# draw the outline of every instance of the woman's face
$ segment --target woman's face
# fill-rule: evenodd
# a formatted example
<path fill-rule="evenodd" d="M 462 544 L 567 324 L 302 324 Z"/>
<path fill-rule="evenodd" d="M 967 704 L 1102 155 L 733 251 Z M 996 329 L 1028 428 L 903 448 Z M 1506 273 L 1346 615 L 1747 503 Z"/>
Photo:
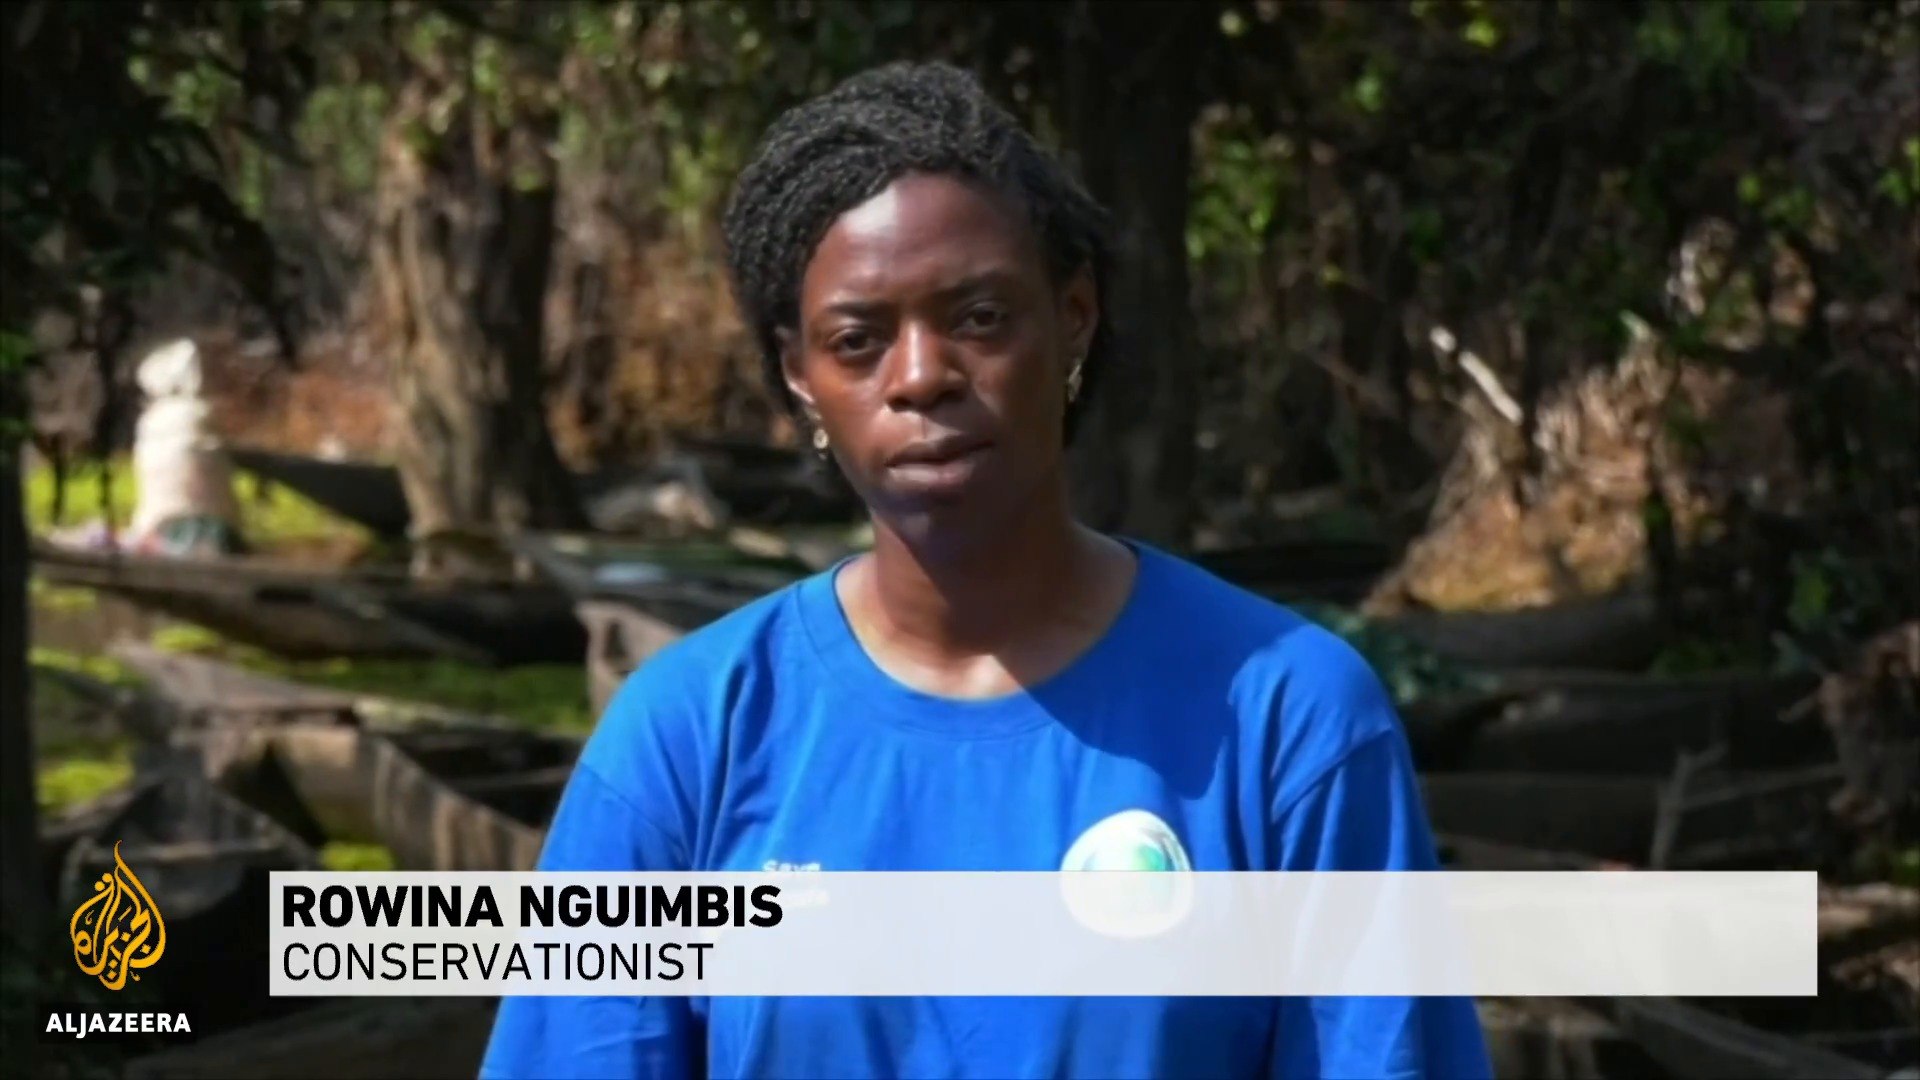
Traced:
<path fill-rule="evenodd" d="M 1067 373 L 1090 343 L 1098 313 L 1092 280 L 1082 273 L 1060 288 L 1050 281 L 1040 249 L 1024 217 L 1003 199 L 952 177 L 917 174 L 900 178 L 868 201 L 842 214 L 824 235 L 803 275 L 798 332 L 781 335 L 787 383 L 827 432 L 842 470 L 879 520 L 906 532 L 990 526 L 1003 521 L 1061 472 Z"/>

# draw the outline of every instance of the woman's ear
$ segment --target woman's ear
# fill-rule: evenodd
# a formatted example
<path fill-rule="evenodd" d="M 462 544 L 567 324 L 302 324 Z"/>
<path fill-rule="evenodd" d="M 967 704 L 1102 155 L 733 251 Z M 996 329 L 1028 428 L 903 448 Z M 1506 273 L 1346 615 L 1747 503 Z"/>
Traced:
<path fill-rule="evenodd" d="M 1069 277 L 1060 293 L 1060 314 L 1067 337 L 1068 355 L 1072 357 L 1085 357 L 1090 350 L 1100 317 L 1100 299 L 1091 268 L 1082 267 Z"/>
<path fill-rule="evenodd" d="M 774 333 L 781 363 L 782 376 L 790 394 L 810 415 L 815 412 L 814 401 L 801 364 L 802 354 L 797 333 L 790 328 L 782 327 L 775 329 Z"/>

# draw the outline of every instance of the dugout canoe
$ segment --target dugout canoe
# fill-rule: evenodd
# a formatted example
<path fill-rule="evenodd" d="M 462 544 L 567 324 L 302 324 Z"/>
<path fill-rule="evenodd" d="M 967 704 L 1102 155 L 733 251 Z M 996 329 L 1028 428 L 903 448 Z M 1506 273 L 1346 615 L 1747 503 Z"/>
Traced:
<path fill-rule="evenodd" d="M 576 622 L 566 592 L 551 583 L 496 579 L 440 582 L 414 579 L 399 569 L 327 570 L 246 557 L 182 558 L 71 550 L 38 544 L 33 551 L 33 571 L 53 584 L 91 588 L 289 658 L 434 656 L 487 665 L 577 661 L 584 653 L 585 635 Z"/>
<path fill-rule="evenodd" d="M 189 1046 L 169 1048 L 133 1059 L 124 1067 L 126 1080 L 308 1080 L 320 1074 L 331 1080 L 385 1080 L 403 1075 L 411 1080 L 466 1080 L 478 1074 L 497 1004 L 490 998 L 379 998 L 313 1003 L 308 999 L 289 999 L 306 1006 L 287 1016 L 226 1032 Z"/>
<path fill-rule="evenodd" d="M 547 826 L 579 753 L 578 741 L 523 733 L 464 727 L 396 731 L 357 726 L 300 725 L 281 726 L 265 733 L 264 769 L 284 782 L 301 815 L 331 839 L 381 844 L 391 851 L 398 870 L 525 870 L 534 867 Z"/>
<path fill-rule="evenodd" d="M 1763 1029 L 1697 1005 L 1669 999 L 1649 998 L 1613 999 L 1615 1022 L 1676 1080 L 1717 1080 L 1730 1076 L 1754 1080 L 1882 1080 L 1887 1070 L 1791 1035 Z"/>
<path fill-rule="evenodd" d="M 773 447 L 736 445 L 713 440 L 672 450 L 643 466 L 617 466 L 570 474 L 588 520 L 597 531 L 631 532 L 661 518 L 686 514 L 688 502 L 699 505 L 695 516 L 715 519 L 715 523 L 796 524 L 852 521 L 859 507 L 844 484 L 797 453 Z M 290 489 L 387 539 L 407 537 L 412 514 L 396 467 L 366 461 L 337 461 L 241 446 L 228 451 L 235 466 Z"/>
<path fill-rule="evenodd" d="M 1627 592 L 1536 608 L 1508 611 L 1408 612 L 1381 618 L 1380 623 L 1414 639 L 1443 659 L 1464 666 L 1488 670 L 1549 669 L 1628 671 L 1643 669 L 1657 657 L 1664 643 L 1658 606 L 1651 594 Z"/>
<path fill-rule="evenodd" d="M 528 869 L 536 859 L 545 829 L 580 750 L 580 738 L 530 732 L 499 719 L 371 695 L 346 695 L 258 675 L 203 657 L 172 657 L 148 649 L 126 648 L 115 653 L 152 680 L 153 691 L 166 702 L 176 727 L 170 745 L 196 756 L 202 771 L 312 844 L 333 840 L 375 843 L 388 847 L 401 870 Z"/>
<path fill-rule="evenodd" d="M 1524 853 L 1552 854 L 1616 864 L 1695 870 L 1792 868 L 1812 858 L 1830 825 L 1825 807 L 1843 783 L 1837 763 L 1799 769 L 1746 772 L 1711 769 L 1668 777 L 1597 774 L 1504 772 L 1480 773 L 1427 772 L 1421 778 L 1424 803 L 1437 834 L 1458 838 L 1467 859 L 1498 859 L 1503 848 L 1527 862 Z"/>
<path fill-rule="evenodd" d="M 404 537 L 411 520 L 410 508 L 397 470 L 391 466 L 372 462 L 335 460 L 243 447 L 228 448 L 227 453 L 234 466 L 290 490 L 386 539 Z"/>
<path fill-rule="evenodd" d="M 1369 542 L 1297 541 L 1248 545 L 1186 553 L 1186 558 L 1217 576 L 1250 591 L 1282 601 L 1309 601 L 1346 605 L 1357 604 L 1391 566 L 1392 552 L 1386 545 Z"/>
<path fill-rule="evenodd" d="M 586 634 L 586 669 L 590 704 L 597 716 L 626 677 L 661 649 L 760 596 L 800 579 L 810 568 L 787 557 L 745 555 L 726 543 L 639 544 L 552 534 L 529 534 L 515 538 L 514 549 L 572 595 L 575 614 Z"/>
<path fill-rule="evenodd" d="M 1408 720 L 1423 767 L 1484 772 L 1597 773 L 1667 775 L 1681 754 L 1724 747 L 1726 767 L 1745 770 L 1789 769 L 1832 758 L 1831 740 L 1813 726 L 1787 724 L 1780 718 L 1813 687 L 1812 676 L 1773 676 L 1738 673 L 1679 676 L 1649 676 L 1563 671 L 1505 673 L 1495 678 L 1492 692 L 1467 699 L 1500 703 L 1472 714 L 1469 722 L 1438 726 L 1420 710 L 1412 710 Z"/>

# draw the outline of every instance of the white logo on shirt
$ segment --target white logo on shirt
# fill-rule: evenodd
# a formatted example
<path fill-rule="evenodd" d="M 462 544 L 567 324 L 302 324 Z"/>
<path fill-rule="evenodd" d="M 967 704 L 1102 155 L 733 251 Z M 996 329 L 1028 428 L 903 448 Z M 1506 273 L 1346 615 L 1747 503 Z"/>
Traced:
<path fill-rule="evenodd" d="M 1083 926 L 1109 936 L 1133 938 L 1160 935 L 1183 921 L 1194 902 L 1190 859 L 1174 830 L 1154 813 L 1134 808 L 1107 817 L 1082 833 L 1062 860 L 1062 893 L 1069 910 Z M 1148 872 L 1152 878 L 1120 882 L 1091 880 L 1083 871 Z"/>

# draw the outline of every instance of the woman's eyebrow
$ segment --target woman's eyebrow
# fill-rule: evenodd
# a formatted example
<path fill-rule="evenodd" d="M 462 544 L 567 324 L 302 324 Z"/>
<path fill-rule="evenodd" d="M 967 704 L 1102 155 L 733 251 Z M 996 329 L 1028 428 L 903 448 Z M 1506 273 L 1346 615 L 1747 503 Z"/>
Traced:
<path fill-rule="evenodd" d="M 884 301 L 849 297 L 847 298 L 830 300 L 819 309 L 818 316 L 831 316 L 838 315 L 856 318 L 868 318 L 883 314 L 892 306 Z"/>
<path fill-rule="evenodd" d="M 966 274 L 938 286 L 928 295 L 937 302 L 944 302 L 991 289 L 1007 289 L 1017 282 L 1018 274 L 1004 267 L 993 267 Z M 874 299 L 850 291 L 830 298 L 818 308 L 816 317 L 841 316 L 856 318 L 871 318 L 883 315 L 897 306 L 893 301 Z"/>
<path fill-rule="evenodd" d="M 991 268 L 969 274 L 934 290 L 933 295 L 936 299 L 945 300 L 994 288 L 1006 288 L 1017 280 L 1017 274 L 1003 268 Z"/>

